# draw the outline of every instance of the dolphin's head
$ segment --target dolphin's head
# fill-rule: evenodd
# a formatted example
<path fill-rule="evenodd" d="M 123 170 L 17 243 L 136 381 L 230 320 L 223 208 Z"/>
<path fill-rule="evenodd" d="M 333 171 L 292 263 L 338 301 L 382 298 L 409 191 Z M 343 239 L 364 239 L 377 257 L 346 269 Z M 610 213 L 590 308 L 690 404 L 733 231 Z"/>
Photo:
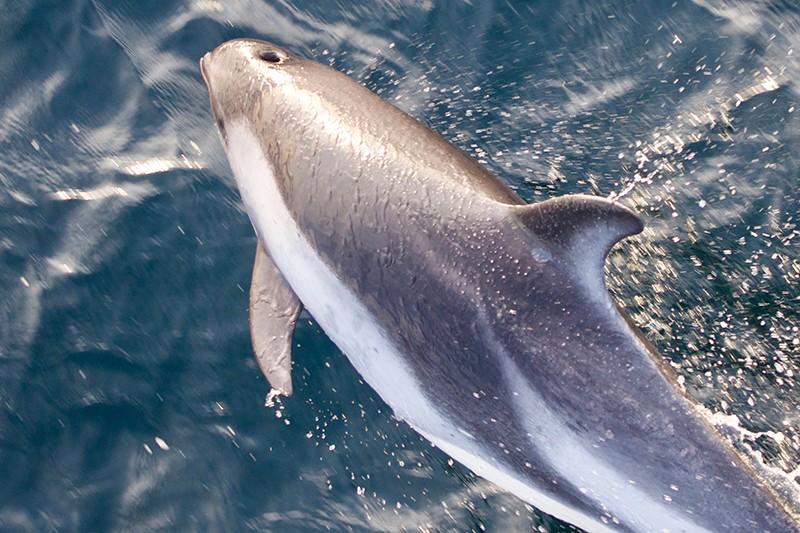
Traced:
<path fill-rule="evenodd" d="M 209 93 L 212 112 L 225 147 L 230 155 L 229 134 L 233 125 L 245 127 L 258 141 L 262 152 L 270 164 L 277 168 L 306 158 L 310 139 L 316 138 L 326 131 L 343 134 L 344 123 L 368 124 L 370 106 L 363 106 L 365 101 L 378 99 L 373 94 L 334 69 L 290 53 L 277 45 L 264 41 L 252 39 L 238 39 L 223 43 L 200 59 L 200 69 Z"/>
<path fill-rule="evenodd" d="M 251 124 L 271 123 L 287 86 L 291 86 L 293 78 L 292 72 L 302 68 L 302 64 L 309 62 L 291 54 L 275 44 L 264 41 L 249 39 L 238 39 L 226 42 L 203 56 L 200 62 L 200 69 L 209 93 L 211 108 L 224 143 L 228 145 L 225 124 L 232 120 L 244 120 Z"/>

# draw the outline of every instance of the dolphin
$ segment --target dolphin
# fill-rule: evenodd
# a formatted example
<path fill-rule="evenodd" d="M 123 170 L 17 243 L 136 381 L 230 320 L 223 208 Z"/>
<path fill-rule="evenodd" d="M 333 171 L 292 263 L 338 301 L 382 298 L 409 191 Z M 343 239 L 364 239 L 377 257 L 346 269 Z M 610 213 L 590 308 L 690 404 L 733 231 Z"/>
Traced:
<path fill-rule="evenodd" d="M 224 43 L 201 59 L 199 66 L 210 96 L 211 109 L 243 201 L 258 238 L 250 297 L 251 336 L 258 363 L 276 394 L 291 394 L 291 335 L 301 309 L 306 309 L 397 417 L 465 466 L 539 509 L 588 531 L 745 531 L 800 532 L 796 516 L 710 424 L 696 403 L 686 396 L 662 358 L 612 300 L 605 287 L 603 268 L 607 252 L 619 241 L 644 229 L 639 217 L 618 202 L 586 195 L 564 196 L 530 205 L 451 143 L 340 72 L 263 41 L 238 39 Z"/>

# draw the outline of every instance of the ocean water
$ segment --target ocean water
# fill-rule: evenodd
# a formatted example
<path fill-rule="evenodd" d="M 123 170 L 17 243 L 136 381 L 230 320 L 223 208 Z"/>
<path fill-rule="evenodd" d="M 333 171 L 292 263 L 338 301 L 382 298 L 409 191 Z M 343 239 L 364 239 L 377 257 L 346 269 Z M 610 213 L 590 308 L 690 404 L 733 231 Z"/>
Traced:
<path fill-rule="evenodd" d="M 255 241 L 213 126 L 197 64 L 201 55 L 231 37 L 262 37 L 342 70 L 454 141 L 531 201 L 577 192 L 620 197 L 644 218 L 646 232 L 616 248 L 608 260 L 608 288 L 677 371 L 683 384 L 796 510 L 800 508 L 800 266 L 798 216 L 800 173 L 800 9 L 795 2 L 743 0 L 611 1 L 392 0 L 320 2 L 297 0 L 69 1 L 21 0 L 4 3 L 0 26 L 0 399 L 0 531 L 349 531 L 366 532 L 569 531 L 574 530 L 468 472 L 396 419 L 309 317 L 303 314 L 295 336 L 295 395 L 276 408 L 263 407 L 267 387 L 248 345 L 247 293 Z"/>

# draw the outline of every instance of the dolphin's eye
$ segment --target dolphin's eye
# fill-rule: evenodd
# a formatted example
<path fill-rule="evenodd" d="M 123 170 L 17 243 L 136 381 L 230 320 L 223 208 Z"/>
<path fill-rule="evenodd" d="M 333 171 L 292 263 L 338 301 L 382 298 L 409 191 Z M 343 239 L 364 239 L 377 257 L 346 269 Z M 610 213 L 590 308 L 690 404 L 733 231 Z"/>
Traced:
<path fill-rule="evenodd" d="M 276 51 L 272 50 L 268 50 L 260 53 L 261 59 L 270 63 L 280 63 L 283 59 L 282 55 Z"/>

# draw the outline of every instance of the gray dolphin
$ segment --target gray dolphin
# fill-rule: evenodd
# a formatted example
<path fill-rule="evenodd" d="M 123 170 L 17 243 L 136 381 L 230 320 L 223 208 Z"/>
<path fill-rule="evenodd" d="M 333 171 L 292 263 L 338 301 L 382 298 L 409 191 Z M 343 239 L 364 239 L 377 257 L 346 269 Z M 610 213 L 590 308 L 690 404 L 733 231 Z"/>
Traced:
<path fill-rule="evenodd" d="M 259 364 L 275 392 L 291 394 L 291 335 L 302 304 L 397 416 L 462 464 L 545 512 L 590 531 L 799 531 L 795 516 L 758 478 L 682 393 L 659 355 L 617 308 L 605 289 L 603 267 L 606 254 L 618 240 L 643 230 L 639 217 L 619 203 L 587 195 L 567 196 L 529 205 L 449 142 L 341 73 L 262 41 L 234 39 L 206 55 L 200 63 L 216 122 L 245 206 L 259 239 L 251 290 L 251 334 Z"/>

